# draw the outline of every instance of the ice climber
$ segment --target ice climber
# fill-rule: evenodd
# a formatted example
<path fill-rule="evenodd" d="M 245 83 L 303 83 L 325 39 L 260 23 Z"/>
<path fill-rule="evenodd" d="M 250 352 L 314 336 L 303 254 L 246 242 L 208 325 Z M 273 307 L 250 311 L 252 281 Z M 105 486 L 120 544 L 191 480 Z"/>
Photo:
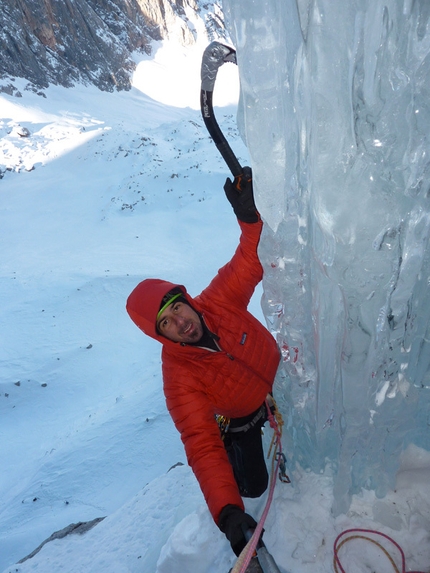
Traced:
<path fill-rule="evenodd" d="M 247 307 L 256 286 L 262 278 L 262 268 L 256 252 L 263 224 L 254 204 L 251 169 L 244 167 L 244 174 L 233 181 L 227 178 L 224 189 L 238 219 L 241 230 L 239 245 L 232 259 L 223 267 L 200 295 L 192 298 L 183 286 L 157 279 L 147 279 L 137 285 L 127 300 L 127 310 L 131 318 L 142 331 L 162 344 L 162 368 L 165 396 L 168 409 L 183 442 L 188 461 L 198 481 L 214 520 L 227 537 L 235 554 L 239 555 L 246 543 L 244 531 L 256 528 L 256 522 L 244 509 L 242 497 L 258 497 L 267 489 L 268 475 L 262 447 L 261 428 L 266 420 L 265 399 L 271 391 L 280 356 L 276 342 L 267 329 L 247 311 Z"/>

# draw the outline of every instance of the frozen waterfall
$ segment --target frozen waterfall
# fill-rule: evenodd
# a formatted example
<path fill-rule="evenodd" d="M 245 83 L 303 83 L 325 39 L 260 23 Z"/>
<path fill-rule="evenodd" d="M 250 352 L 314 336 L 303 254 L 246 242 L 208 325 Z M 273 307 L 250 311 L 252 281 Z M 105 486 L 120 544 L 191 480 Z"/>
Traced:
<path fill-rule="evenodd" d="M 263 311 L 282 351 L 282 363 L 275 391 L 285 417 L 285 444 L 290 460 L 319 473 L 329 460 L 334 472 L 335 515 L 348 509 L 351 494 L 363 487 L 374 489 L 379 497 L 393 486 L 401 452 L 411 442 L 430 451 L 430 153 L 430 2 L 419 0 L 223 0 L 229 31 L 237 50 L 241 87 L 239 122 L 252 159 L 258 207 L 266 223 L 260 253 L 265 270 Z"/>

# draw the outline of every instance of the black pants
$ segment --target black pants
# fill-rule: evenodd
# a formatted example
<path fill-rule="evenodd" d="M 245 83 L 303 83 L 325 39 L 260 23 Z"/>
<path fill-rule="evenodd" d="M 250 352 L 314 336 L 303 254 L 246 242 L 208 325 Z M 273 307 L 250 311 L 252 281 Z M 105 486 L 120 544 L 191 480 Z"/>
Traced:
<path fill-rule="evenodd" d="M 254 498 L 261 496 L 267 488 L 268 484 L 268 475 L 265 458 L 263 450 L 261 429 L 267 419 L 267 415 L 264 410 L 263 416 L 257 422 L 254 426 L 244 431 L 233 432 L 229 431 L 225 434 L 224 441 L 229 460 L 232 466 L 235 478 L 239 488 L 240 494 L 244 497 Z M 239 428 L 245 425 L 255 418 L 258 411 L 250 415 L 243 418 L 231 419 L 229 429 Z"/>

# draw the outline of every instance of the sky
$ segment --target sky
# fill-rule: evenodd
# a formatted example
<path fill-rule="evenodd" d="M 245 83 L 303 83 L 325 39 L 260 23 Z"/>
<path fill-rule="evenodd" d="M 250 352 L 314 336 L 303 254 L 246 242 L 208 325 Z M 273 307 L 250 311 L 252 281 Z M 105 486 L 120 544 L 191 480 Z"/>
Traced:
<path fill-rule="evenodd" d="M 23 97 L 0 95 L 0 167 L 4 175 L 0 182 L 0 456 L 0 573 L 91 573 L 227 573 L 236 561 L 228 543 L 211 519 L 197 482 L 186 462 L 182 444 L 167 412 L 162 391 L 159 344 L 140 333 L 125 312 L 125 299 L 137 283 L 147 277 L 158 277 L 186 285 L 192 297 L 198 294 L 233 253 L 239 237 L 239 228 L 222 189 L 228 171 L 204 128 L 198 104 L 202 44 L 186 49 L 172 43 L 156 44 L 153 57 L 140 60 L 130 92 L 106 93 L 81 85 L 70 89 L 52 86 L 39 95 L 25 90 L 25 81 L 15 80 Z M 292 484 L 277 482 L 263 537 L 282 573 L 327 573 L 333 570 L 333 544 L 338 535 L 351 528 L 373 529 L 393 538 L 405 553 L 407 571 L 430 572 L 430 453 L 410 446 L 404 453 L 395 488 L 382 500 L 367 490 L 354 497 L 348 514 L 333 518 L 330 468 L 320 476 L 290 467 Z M 221 67 L 214 94 L 216 117 L 242 164 L 247 164 L 247 153 L 236 129 L 237 69 L 231 64 Z M 391 572 L 394 567 L 380 547 L 360 538 L 343 545 L 339 552 L 346 573 Z M 87 532 L 47 542 L 34 557 L 16 565 L 47 538 L 68 525 L 104 517 L 100 523 Z M 265 506 L 266 497 L 246 501 L 247 510 L 258 520 Z M 401 571 L 400 551 L 387 540 L 374 535 L 386 547 Z M 259 286 L 249 308 L 262 321 Z M 267 448 L 272 434 L 268 428 L 263 438 Z"/>

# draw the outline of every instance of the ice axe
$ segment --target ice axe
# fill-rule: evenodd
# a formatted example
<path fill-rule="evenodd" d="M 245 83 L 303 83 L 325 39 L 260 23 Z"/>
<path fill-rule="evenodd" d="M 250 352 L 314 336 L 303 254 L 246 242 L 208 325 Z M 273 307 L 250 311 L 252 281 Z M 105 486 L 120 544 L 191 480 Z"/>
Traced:
<path fill-rule="evenodd" d="M 244 534 L 247 544 L 238 558 L 234 567 L 228 573 L 238 573 L 244 571 L 245 566 L 246 568 L 245 573 L 281 573 L 272 555 L 268 551 L 260 535 L 255 545 L 254 539 L 252 544 L 255 548 L 253 551 L 251 548 L 251 538 L 253 538 L 254 533 L 254 529 L 245 529 L 243 526 L 242 530 Z M 251 558 L 250 551 L 254 552 L 254 558 Z"/>
<path fill-rule="evenodd" d="M 263 541 L 261 535 L 256 546 L 257 559 L 263 573 L 281 573 L 272 555 L 268 551 Z M 253 534 L 253 530 L 247 530 L 245 533 L 245 537 L 248 542 Z"/>
<path fill-rule="evenodd" d="M 230 62 L 237 64 L 236 55 L 236 51 L 232 48 L 214 40 L 205 50 L 202 57 L 201 74 L 201 88 L 200 101 L 202 116 L 209 133 L 234 177 L 242 175 L 243 171 L 241 166 L 235 155 L 222 132 L 215 118 L 212 102 L 213 92 L 218 69 L 225 63 Z"/>

